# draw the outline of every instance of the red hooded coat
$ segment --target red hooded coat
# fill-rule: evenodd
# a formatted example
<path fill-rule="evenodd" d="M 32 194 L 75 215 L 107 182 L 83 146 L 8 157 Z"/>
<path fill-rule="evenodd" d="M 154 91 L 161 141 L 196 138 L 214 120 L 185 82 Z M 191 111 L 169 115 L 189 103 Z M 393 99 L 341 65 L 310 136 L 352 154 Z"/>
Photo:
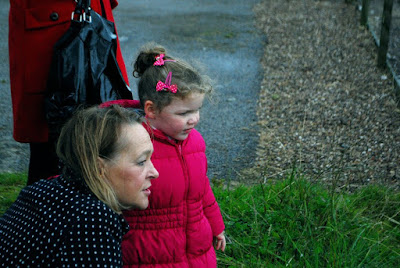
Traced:
<path fill-rule="evenodd" d="M 48 142 L 48 129 L 45 117 L 43 103 L 49 69 L 51 61 L 53 46 L 59 38 L 63 35 L 70 25 L 71 15 L 75 8 L 75 0 L 10 0 L 9 25 L 9 46 L 10 78 L 13 109 L 14 131 L 13 135 L 15 140 L 21 142 Z M 105 16 L 109 21 L 114 21 L 112 10 L 118 4 L 117 0 L 102 0 L 105 12 Z M 128 78 L 118 41 L 117 58 L 121 70 L 126 82 L 128 83 Z M 101 7 L 100 0 L 91 0 L 92 9 L 101 14 Z"/>
<path fill-rule="evenodd" d="M 185 140 L 177 143 L 158 130 L 151 129 L 149 126 L 145 125 L 153 140 L 154 152 L 151 159 L 155 167 L 159 172 L 159 178 L 152 182 L 149 208 L 143 211 L 131 210 L 123 213 L 130 226 L 130 230 L 125 236 L 122 243 L 123 259 L 125 267 L 196 267 L 216 267 L 216 256 L 212 243 L 213 237 L 223 232 L 225 226 L 218 206 L 206 175 L 207 169 L 207 161 L 205 153 L 206 145 L 200 133 L 193 129 Z"/>

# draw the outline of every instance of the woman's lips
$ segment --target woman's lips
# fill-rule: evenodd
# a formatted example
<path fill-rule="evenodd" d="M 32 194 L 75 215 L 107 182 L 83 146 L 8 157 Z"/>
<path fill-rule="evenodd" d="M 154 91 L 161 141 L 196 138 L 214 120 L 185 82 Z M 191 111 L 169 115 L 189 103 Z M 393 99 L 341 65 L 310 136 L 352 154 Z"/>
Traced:
<path fill-rule="evenodd" d="M 148 196 L 151 194 L 151 190 L 148 188 L 146 189 L 144 189 L 143 192 Z"/>

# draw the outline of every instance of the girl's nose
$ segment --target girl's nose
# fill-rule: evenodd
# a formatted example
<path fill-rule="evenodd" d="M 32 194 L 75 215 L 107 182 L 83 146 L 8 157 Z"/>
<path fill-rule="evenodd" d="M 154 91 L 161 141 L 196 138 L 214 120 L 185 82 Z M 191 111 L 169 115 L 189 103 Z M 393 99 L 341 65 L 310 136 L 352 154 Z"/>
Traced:
<path fill-rule="evenodd" d="M 195 113 L 189 118 L 188 123 L 188 124 L 193 125 L 193 124 L 195 125 L 199 122 L 200 116 L 199 111 L 198 111 Z"/>

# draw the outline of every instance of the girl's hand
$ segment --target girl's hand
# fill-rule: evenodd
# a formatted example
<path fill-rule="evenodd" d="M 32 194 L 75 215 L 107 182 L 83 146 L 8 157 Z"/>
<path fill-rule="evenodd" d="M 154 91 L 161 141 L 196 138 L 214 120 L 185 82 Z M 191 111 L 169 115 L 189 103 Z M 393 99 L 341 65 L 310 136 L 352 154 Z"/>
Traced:
<path fill-rule="evenodd" d="M 226 245 L 226 239 L 224 233 L 225 232 L 223 232 L 215 237 L 214 236 L 213 244 L 216 250 L 222 250 L 220 251 L 224 252 Z"/>

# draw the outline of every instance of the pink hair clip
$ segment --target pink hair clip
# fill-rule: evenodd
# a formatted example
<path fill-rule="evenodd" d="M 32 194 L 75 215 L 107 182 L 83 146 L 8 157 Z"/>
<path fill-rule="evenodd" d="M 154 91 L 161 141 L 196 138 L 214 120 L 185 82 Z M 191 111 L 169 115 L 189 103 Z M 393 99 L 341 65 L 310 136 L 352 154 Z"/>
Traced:
<path fill-rule="evenodd" d="M 166 82 L 158 81 L 158 82 L 156 86 L 156 91 L 170 91 L 172 93 L 176 93 L 178 88 L 176 84 L 171 85 L 171 82 L 172 72 L 169 72 L 167 77 L 165 81 Z"/>
<path fill-rule="evenodd" d="M 164 65 L 164 62 L 169 62 L 167 61 L 174 62 L 176 61 L 174 60 L 165 60 L 163 59 L 165 55 L 166 54 L 159 54 L 161 55 L 157 55 L 155 58 L 156 60 L 153 65 L 154 66 L 160 66 Z"/>

